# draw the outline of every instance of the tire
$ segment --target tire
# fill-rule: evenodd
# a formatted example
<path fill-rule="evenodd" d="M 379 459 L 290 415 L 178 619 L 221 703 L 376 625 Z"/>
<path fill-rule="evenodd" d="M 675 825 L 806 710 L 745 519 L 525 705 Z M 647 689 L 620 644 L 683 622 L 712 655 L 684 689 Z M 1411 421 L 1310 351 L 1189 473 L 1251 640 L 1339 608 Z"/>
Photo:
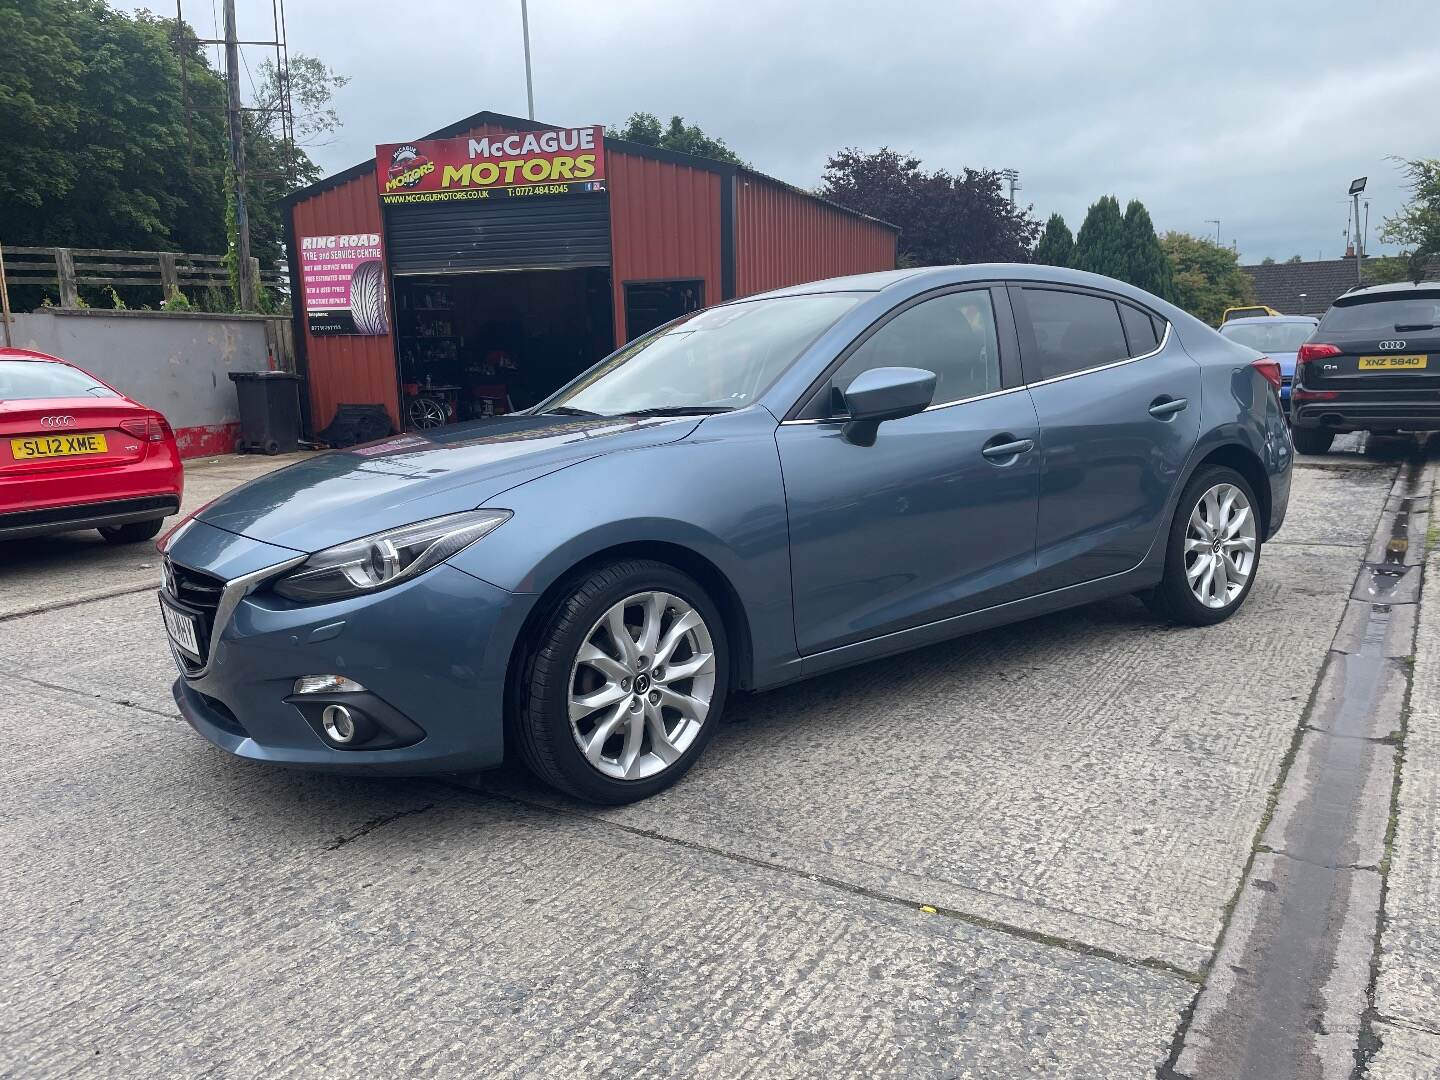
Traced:
<path fill-rule="evenodd" d="M 1324 454 L 1330 450 L 1335 436 L 1334 432 L 1319 428 L 1306 428 L 1294 427 L 1292 431 L 1292 440 L 1297 451 L 1301 453 L 1312 454 Z"/>
<path fill-rule="evenodd" d="M 519 676 L 511 735 L 523 762 L 539 779 L 566 793 L 591 802 L 616 805 L 644 799 L 674 784 L 695 763 L 721 722 L 728 690 L 728 643 L 721 614 L 706 592 L 691 578 L 667 564 L 646 560 L 626 560 L 585 572 L 569 583 L 560 602 L 542 619 Z M 697 674 L 677 677 L 644 653 L 648 640 L 664 646 L 682 616 L 687 621 L 665 662 Z M 612 614 L 618 607 L 629 649 L 614 638 Z M 582 714 L 589 699 L 603 704 L 571 720 L 572 698 Z M 655 618 L 656 635 L 645 636 L 649 618 Z M 593 760 L 581 749 L 581 740 L 590 740 Z M 604 671 L 581 658 L 582 648 Z M 665 738 L 655 739 L 656 723 Z M 708 690 L 708 707 L 699 712 Z"/>
<path fill-rule="evenodd" d="M 1254 583 L 1260 562 L 1262 541 L 1257 510 L 1259 503 L 1249 483 L 1237 472 L 1224 466 L 1213 465 L 1201 467 L 1184 488 L 1167 536 L 1166 562 L 1161 583 L 1145 596 L 1146 603 L 1157 615 L 1183 625 L 1206 626 L 1225 621 L 1241 608 Z M 1226 556 L 1201 548 L 1192 549 L 1191 542 L 1204 543 L 1203 532 L 1196 527 L 1192 537 L 1192 514 L 1200 514 L 1202 524 L 1208 527 L 1209 521 L 1225 503 L 1221 499 L 1207 507 L 1202 504 L 1211 490 L 1237 489 L 1249 507 L 1248 537 L 1244 523 L 1238 523 L 1233 546 L 1221 536 Z M 1191 576 L 1198 564 L 1219 558 L 1227 558 L 1224 566 L 1226 581 L 1233 580 L 1233 568 L 1245 568 L 1245 578 L 1237 591 L 1222 598 L 1215 568 L 1207 577 L 1202 566 L 1196 578 L 1196 588 L 1192 589 Z M 1247 566 L 1243 566 L 1244 539 L 1254 544 Z M 1197 588 L 1210 594 L 1212 603 L 1203 602 L 1196 592 Z"/>
<path fill-rule="evenodd" d="M 116 526 L 99 527 L 98 531 L 106 542 L 113 544 L 128 544 L 141 542 L 154 538 L 160 531 L 164 522 L 163 517 L 150 520 Z"/>

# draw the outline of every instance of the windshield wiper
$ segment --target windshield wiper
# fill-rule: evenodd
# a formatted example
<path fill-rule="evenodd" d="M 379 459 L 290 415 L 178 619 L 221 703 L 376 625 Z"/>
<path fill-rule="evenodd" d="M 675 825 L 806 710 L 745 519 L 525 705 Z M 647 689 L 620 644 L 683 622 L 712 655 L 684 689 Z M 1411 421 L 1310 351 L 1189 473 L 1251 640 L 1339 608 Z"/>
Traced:
<path fill-rule="evenodd" d="M 1436 329 L 1436 323 L 1414 323 L 1412 324 L 1395 324 L 1394 329 L 1398 332 L 1410 332 Z"/>
<path fill-rule="evenodd" d="M 616 415 L 631 417 L 664 416 L 708 415 L 735 411 L 733 406 L 705 406 L 701 405 L 689 406 L 677 405 L 656 407 L 627 411 Z"/>
<path fill-rule="evenodd" d="M 561 406 L 549 409 L 537 415 L 555 415 L 589 417 L 597 417 L 603 415 L 599 413 L 591 411 L 568 406 Z"/>

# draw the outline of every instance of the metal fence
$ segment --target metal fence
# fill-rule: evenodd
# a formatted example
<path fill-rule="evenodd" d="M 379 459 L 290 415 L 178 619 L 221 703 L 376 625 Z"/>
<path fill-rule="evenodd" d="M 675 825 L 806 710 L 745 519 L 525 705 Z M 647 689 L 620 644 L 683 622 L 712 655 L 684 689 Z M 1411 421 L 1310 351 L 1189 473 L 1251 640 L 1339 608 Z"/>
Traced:
<path fill-rule="evenodd" d="M 79 287 L 151 286 L 158 290 L 157 302 L 176 289 L 228 289 L 231 280 L 223 256 L 206 254 L 85 248 L 7 246 L 3 248 L 4 273 L 9 285 L 36 285 L 56 288 L 62 308 L 79 308 Z M 251 259 L 261 286 L 287 290 L 289 281 L 287 269 L 259 270 L 257 260 Z"/>

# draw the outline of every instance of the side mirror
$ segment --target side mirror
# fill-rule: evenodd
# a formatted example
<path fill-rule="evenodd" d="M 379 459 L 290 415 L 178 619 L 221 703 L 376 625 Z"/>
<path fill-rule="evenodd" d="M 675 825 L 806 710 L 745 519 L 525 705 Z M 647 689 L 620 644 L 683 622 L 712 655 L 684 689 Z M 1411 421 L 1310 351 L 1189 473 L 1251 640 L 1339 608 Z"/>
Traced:
<path fill-rule="evenodd" d="M 920 413 L 931 404 L 936 386 L 936 374 L 919 368 L 890 367 L 872 369 L 859 374 L 842 393 L 850 417 L 842 431 L 843 437 L 856 445 L 867 446 L 873 445 L 879 423 Z"/>

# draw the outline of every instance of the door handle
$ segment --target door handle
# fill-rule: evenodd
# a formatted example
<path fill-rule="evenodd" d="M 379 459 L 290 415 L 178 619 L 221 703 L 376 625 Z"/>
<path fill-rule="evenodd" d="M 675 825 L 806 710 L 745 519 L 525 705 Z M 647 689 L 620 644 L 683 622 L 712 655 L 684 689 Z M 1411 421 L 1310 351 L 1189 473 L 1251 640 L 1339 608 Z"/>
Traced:
<path fill-rule="evenodd" d="M 1184 398 L 1162 398 L 1151 403 L 1148 411 L 1152 417 L 1163 420 L 1168 420 L 1185 409 L 1188 405 L 1188 400 Z"/>
<path fill-rule="evenodd" d="M 994 440 L 987 443 L 981 450 L 982 455 L 993 462 L 1006 463 L 1008 459 L 1012 459 L 1033 449 L 1034 441 L 1030 439 L 1023 439 L 1015 440 L 1007 434 L 995 437 L 1008 441 L 998 442 Z"/>

